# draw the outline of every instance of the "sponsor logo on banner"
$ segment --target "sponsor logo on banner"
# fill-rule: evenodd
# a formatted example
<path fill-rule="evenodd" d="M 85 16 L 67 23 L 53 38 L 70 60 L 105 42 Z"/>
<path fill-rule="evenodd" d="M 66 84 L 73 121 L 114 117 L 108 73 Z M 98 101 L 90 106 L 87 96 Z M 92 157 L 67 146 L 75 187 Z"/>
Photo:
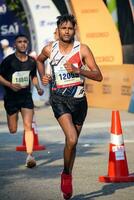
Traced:
<path fill-rule="evenodd" d="M 109 37 L 109 33 L 107 32 L 93 32 L 91 33 L 87 33 L 86 35 L 87 39 L 88 37 L 93 38 L 98 38 L 105 37 Z"/>
<path fill-rule="evenodd" d="M 111 63 L 115 60 L 114 56 L 98 56 L 100 57 L 95 57 L 96 62 L 103 63 L 104 62 Z"/>
<path fill-rule="evenodd" d="M 50 5 L 44 5 L 36 4 L 35 7 L 35 9 L 39 10 L 42 9 L 50 9 Z"/>
<path fill-rule="evenodd" d="M 91 13 L 95 13 L 99 12 L 99 9 L 91 8 L 93 9 L 82 9 L 81 12 L 83 14 Z"/>
<path fill-rule="evenodd" d="M 0 26 L 0 32 L 1 36 L 16 35 L 19 33 L 19 26 L 18 22 L 14 22 L 13 24 L 4 24 Z"/>
<path fill-rule="evenodd" d="M 39 22 L 40 26 L 44 27 L 47 26 L 47 27 L 50 26 L 54 26 L 52 25 L 56 26 L 56 22 L 54 21 L 48 21 L 42 20 Z"/>

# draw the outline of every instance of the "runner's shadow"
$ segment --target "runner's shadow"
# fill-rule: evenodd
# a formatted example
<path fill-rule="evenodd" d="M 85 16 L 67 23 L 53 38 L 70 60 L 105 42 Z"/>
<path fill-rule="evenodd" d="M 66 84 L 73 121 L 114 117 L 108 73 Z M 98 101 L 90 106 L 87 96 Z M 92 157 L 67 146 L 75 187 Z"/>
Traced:
<path fill-rule="evenodd" d="M 40 166 L 40 167 L 53 162 L 57 160 L 63 159 L 64 144 L 56 143 L 58 144 L 54 143 L 50 143 L 48 144 L 47 142 L 46 151 L 41 153 L 40 151 L 40 156 L 37 156 L 37 160 L 39 161 L 42 160 L 44 161 L 37 165 L 39 166 Z M 81 157 L 96 156 L 101 155 L 101 153 L 97 151 L 93 152 L 93 151 L 96 147 L 93 145 L 92 145 L 85 147 L 84 148 L 82 144 L 78 144 L 77 153 L 76 157 Z"/>
<path fill-rule="evenodd" d="M 100 190 L 89 193 L 84 195 L 82 194 L 78 195 L 73 197 L 72 200 L 94 200 L 95 197 L 107 196 L 115 193 L 116 191 L 117 190 L 126 188 L 130 187 L 134 187 L 134 182 L 129 182 L 127 183 L 111 183 L 107 185 L 104 185 Z"/>

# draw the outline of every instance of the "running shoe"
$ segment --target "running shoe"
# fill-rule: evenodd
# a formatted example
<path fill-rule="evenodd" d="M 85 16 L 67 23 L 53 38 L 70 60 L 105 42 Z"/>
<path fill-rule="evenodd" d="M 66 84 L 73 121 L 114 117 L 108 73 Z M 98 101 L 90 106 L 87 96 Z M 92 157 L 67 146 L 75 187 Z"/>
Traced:
<path fill-rule="evenodd" d="M 31 168 L 35 167 L 36 166 L 36 162 L 33 156 L 32 155 L 28 155 L 26 159 L 26 167 Z"/>
<path fill-rule="evenodd" d="M 72 184 L 72 175 L 69 175 L 62 172 L 61 177 L 61 190 L 63 194 L 64 199 L 66 200 L 71 198 L 72 196 L 73 191 Z"/>

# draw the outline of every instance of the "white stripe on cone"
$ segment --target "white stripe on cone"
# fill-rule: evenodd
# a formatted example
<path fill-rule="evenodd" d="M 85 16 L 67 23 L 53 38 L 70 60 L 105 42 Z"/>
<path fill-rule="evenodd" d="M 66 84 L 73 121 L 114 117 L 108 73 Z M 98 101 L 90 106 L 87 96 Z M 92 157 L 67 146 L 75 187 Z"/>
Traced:
<path fill-rule="evenodd" d="M 35 121 L 33 121 L 32 124 L 32 128 L 34 129 L 34 133 L 37 134 L 38 134 L 37 126 L 36 125 Z"/>
<path fill-rule="evenodd" d="M 111 134 L 111 144 L 116 145 L 122 145 L 124 143 L 122 134 L 119 135 Z"/>

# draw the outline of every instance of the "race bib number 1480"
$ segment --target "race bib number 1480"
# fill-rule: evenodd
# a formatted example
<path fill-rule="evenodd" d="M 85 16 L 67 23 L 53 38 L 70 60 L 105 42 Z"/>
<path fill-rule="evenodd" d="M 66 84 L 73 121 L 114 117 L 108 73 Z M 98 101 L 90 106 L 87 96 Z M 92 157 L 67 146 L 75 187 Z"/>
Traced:
<path fill-rule="evenodd" d="M 17 84 L 19 84 L 23 87 L 27 87 L 29 84 L 29 75 L 30 71 L 19 71 L 15 72 L 12 76 L 12 83 Z"/>

